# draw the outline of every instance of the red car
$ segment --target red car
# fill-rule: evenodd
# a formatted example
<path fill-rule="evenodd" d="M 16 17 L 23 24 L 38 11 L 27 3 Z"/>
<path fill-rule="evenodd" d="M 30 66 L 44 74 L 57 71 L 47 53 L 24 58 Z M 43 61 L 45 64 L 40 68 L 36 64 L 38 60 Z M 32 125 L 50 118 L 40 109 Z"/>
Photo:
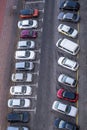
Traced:
<path fill-rule="evenodd" d="M 64 89 L 59 89 L 57 92 L 57 97 L 61 99 L 67 100 L 71 102 L 76 102 L 78 99 L 78 94 L 70 91 L 68 91 Z"/>
<path fill-rule="evenodd" d="M 32 30 L 22 30 L 20 36 L 20 38 L 24 38 L 22 39 L 27 38 L 36 38 L 37 36 L 37 32 Z"/>
<path fill-rule="evenodd" d="M 34 9 L 30 8 L 28 9 L 24 9 L 20 11 L 20 18 L 27 18 L 38 17 L 39 13 L 39 10 L 38 9 Z"/>

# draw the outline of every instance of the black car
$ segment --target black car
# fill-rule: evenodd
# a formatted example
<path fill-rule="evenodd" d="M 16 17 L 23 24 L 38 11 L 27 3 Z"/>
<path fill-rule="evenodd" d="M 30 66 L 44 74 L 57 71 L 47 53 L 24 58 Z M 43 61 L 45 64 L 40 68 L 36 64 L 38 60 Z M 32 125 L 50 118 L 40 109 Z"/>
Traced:
<path fill-rule="evenodd" d="M 66 0 L 60 4 L 59 8 L 65 10 L 67 10 L 78 11 L 80 7 L 80 4 L 78 2 L 70 0 Z"/>
<path fill-rule="evenodd" d="M 80 17 L 77 13 L 69 12 L 60 12 L 58 16 L 58 20 L 64 21 L 73 22 L 77 23 L 80 19 Z"/>
<path fill-rule="evenodd" d="M 28 112 L 12 112 L 7 115 L 7 120 L 10 122 L 22 122 L 27 123 L 29 121 L 29 117 L 30 117 Z"/>
<path fill-rule="evenodd" d="M 79 127 L 75 124 L 71 123 L 61 119 L 62 118 L 57 118 L 54 123 L 55 127 L 59 129 L 64 130 L 64 129 L 67 130 L 79 130 Z"/>

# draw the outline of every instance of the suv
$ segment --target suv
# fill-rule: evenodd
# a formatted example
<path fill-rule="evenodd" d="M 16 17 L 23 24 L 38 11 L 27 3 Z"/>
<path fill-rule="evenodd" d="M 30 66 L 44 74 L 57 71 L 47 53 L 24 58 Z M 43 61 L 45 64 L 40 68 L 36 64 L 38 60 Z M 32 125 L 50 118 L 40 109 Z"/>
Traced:
<path fill-rule="evenodd" d="M 14 112 L 12 112 L 7 115 L 7 120 L 10 122 L 21 122 L 26 123 L 30 120 L 29 119 L 30 116 L 28 112 L 18 112 L 20 113 Z"/>
<path fill-rule="evenodd" d="M 59 39 L 56 44 L 57 47 L 62 50 L 71 54 L 72 55 L 76 55 L 80 49 L 79 45 L 77 43 L 73 42 L 72 41 L 65 38 L 63 39 Z"/>

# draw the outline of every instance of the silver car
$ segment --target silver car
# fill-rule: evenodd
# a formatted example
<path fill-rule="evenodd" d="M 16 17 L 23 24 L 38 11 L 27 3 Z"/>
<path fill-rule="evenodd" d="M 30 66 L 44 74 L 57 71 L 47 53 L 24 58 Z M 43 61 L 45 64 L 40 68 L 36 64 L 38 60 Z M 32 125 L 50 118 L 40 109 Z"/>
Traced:
<path fill-rule="evenodd" d="M 28 127 L 17 125 L 19 126 L 12 126 L 14 125 L 10 126 L 12 125 L 8 126 L 6 130 L 29 130 L 29 128 Z"/>
<path fill-rule="evenodd" d="M 64 74 L 60 74 L 58 78 L 58 82 L 64 85 L 69 86 L 73 88 L 74 87 L 76 87 L 77 83 L 76 79 L 73 78 L 69 76 Z"/>

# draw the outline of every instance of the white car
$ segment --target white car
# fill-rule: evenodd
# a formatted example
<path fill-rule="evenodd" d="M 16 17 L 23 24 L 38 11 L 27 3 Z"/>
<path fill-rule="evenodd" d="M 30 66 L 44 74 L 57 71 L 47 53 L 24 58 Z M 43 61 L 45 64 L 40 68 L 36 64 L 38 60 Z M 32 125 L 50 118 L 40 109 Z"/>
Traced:
<path fill-rule="evenodd" d="M 61 24 L 58 26 L 58 31 L 70 37 L 75 38 L 77 37 L 78 33 L 79 32 L 75 29 L 67 25 Z"/>
<path fill-rule="evenodd" d="M 34 60 L 35 58 L 35 52 L 34 51 L 24 50 L 19 50 L 21 51 L 16 51 L 15 54 L 15 59 L 18 60 Z"/>
<path fill-rule="evenodd" d="M 32 88 L 30 86 L 26 85 L 19 85 L 15 86 L 11 86 L 10 89 L 10 94 L 13 95 L 31 95 L 32 93 Z"/>
<path fill-rule="evenodd" d="M 13 98 L 15 99 L 9 99 L 8 102 L 8 107 L 11 108 L 26 108 L 31 106 L 31 102 L 30 99 L 26 99 L 20 98 L 22 99 L 17 99 Z"/>
<path fill-rule="evenodd" d="M 22 41 L 18 41 L 17 45 L 17 49 L 34 49 L 35 47 L 35 42 L 31 40 L 20 40 Z"/>
<path fill-rule="evenodd" d="M 79 66 L 79 64 L 75 61 L 72 60 L 65 57 L 60 57 L 58 60 L 58 64 L 63 67 L 64 67 L 73 71 L 77 71 L 77 70 Z"/>
<path fill-rule="evenodd" d="M 54 101 L 52 106 L 52 110 L 59 112 L 63 114 L 65 114 L 69 116 L 76 117 L 78 110 L 76 107 L 63 103 L 59 101 Z"/>
<path fill-rule="evenodd" d="M 32 82 L 32 74 L 30 73 L 13 73 L 11 79 L 13 82 Z"/>
<path fill-rule="evenodd" d="M 24 126 L 16 125 L 18 126 L 9 125 L 11 126 L 8 126 L 6 130 L 29 130 L 29 128 Z"/>
<path fill-rule="evenodd" d="M 20 29 L 24 29 L 37 28 L 38 26 L 38 22 L 35 20 L 30 19 L 28 20 L 22 20 L 18 22 L 18 28 Z"/>

